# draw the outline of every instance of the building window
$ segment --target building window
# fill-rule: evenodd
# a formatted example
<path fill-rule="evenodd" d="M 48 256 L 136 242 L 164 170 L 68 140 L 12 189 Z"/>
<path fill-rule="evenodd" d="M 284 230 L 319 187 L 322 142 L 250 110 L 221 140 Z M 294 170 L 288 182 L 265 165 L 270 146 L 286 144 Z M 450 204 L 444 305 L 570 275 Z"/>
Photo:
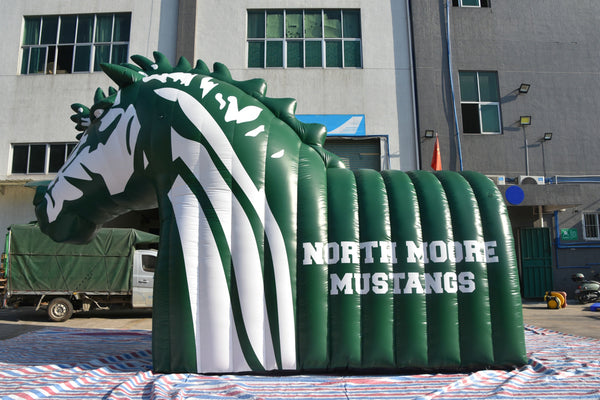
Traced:
<path fill-rule="evenodd" d="M 499 98 L 498 77 L 496 72 L 485 72 L 459 71 L 461 98 L 461 107 L 463 123 L 463 133 L 497 134 L 501 133 L 500 102 Z"/>
<path fill-rule="evenodd" d="M 306 68 L 310 67 L 327 68 L 362 68 L 362 62 L 360 10 L 341 10 L 249 10 L 247 35 L 248 39 L 248 68 Z"/>
<path fill-rule="evenodd" d="M 130 33 L 131 13 L 120 13 L 118 14 L 96 14 L 53 16 L 28 16 L 24 18 L 24 27 L 22 45 L 22 53 L 21 74 L 52 74 L 100 71 L 100 64 L 105 62 L 118 64 L 127 61 Z"/>
<path fill-rule="evenodd" d="M 45 174 L 58 172 L 77 143 L 50 143 L 46 144 L 43 143 L 39 144 L 12 144 L 12 155 L 11 174 Z"/>
<path fill-rule="evenodd" d="M 584 238 L 588 240 L 600 240 L 600 213 L 583 213 L 583 224 Z"/>
<path fill-rule="evenodd" d="M 490 6 L 491 0 L 452 0 L 452 5 L 456 7 L 476 7 L 489 8 Z"/>

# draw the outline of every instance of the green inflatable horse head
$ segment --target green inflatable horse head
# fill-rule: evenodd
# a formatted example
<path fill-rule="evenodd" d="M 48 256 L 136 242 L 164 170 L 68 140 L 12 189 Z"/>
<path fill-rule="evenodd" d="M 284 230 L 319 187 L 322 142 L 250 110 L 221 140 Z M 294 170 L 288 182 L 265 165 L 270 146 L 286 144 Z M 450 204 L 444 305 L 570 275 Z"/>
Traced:
<path fill-rule="evenodd" d="M 105 72 L 120 86 L 106 97 L 100 89 L 91 108 L 75 103 L 73 119 L 82 132 L 78 146 L 42 196 L 36 196 L 36 211 L 41 229 L 57 241 L 86 242 L 103 223 L 129 210 L 158 207 L 161 220 L 159 258 L 155 279 L 153 323 L 153 359 L 155 371 L 219 373 L 229 372 L 448 369 L 508 366 L 524 362 L 525 352 L 518 278 L 510 227 L 501 196 L 487 177 L 474 173 L 441 173 L 359 170 L 347 171 L 337 157 L 323 149 L 326 132 L 322 125 L 300 123 L 294 116 L 295 100 L 267 98 L 264 80 L 234 81 L 226 67 L 216 63 L 212 73 L 201 60 L 193 68 L 184 58 L 174 67 L 158 52 L 153 60 L 133 55 L 134 65 L 102 65 Z"/>

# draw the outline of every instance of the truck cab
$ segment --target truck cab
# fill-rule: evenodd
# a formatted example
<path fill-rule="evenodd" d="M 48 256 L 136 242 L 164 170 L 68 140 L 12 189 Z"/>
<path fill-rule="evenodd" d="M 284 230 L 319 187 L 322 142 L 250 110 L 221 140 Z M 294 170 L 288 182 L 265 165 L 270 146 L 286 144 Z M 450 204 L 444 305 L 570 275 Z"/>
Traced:
<path fill-rule="evenodd" d="M 147 250 L 135 250 L 134 257 L 132 279 L 132 308 L 151 308 L 153 304 L 153 289 L 154 275 L 157 259 L 157 251 L 152 249 Z"/>

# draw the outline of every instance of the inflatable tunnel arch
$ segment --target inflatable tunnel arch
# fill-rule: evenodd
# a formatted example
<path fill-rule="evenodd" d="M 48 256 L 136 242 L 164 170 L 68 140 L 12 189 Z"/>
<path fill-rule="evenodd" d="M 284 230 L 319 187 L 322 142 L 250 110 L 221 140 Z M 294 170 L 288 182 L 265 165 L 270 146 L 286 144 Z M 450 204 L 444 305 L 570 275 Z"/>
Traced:
<path fill-rule="evenodd" d="M 524 332 L 516 260 L 506 206 L 493 182 L 478 173 L 347 170 L 336 156 L 322 148 L 327 133 L 323 125 L 302 123 L 295 118 L 295 100 L 268 98 L 264 80 L 234 81 L 225 65 L 215 64 L 213 73 L 201 60 L 193 68 L 184 58 L 174 67 L 158 52 L 153 60 L 133 55 L 134 64 L 102 65 L 105 72 L 119 85 L 119 89 L 97 90 L 91 109 L 81 104 L 72 105 L 80 142 L 48 188 L 39 187 L 34 200 L 40 228 L 57 241 L 88 241 L 101 224 L 130 210 L 158 207 L 161 221 L 159 256 L 155 275 L 153 323 L 153 365 L 156 372 L 244 373 L 287 372 L 437 370 L 507 367 L 525 362 Z"/>
<path fill-rule="evenodd" d="M 486 177 L 477 173 L 384 171 L 329 169 L 321 182 L 328 184 L 326 191 L 313 185 L 299 188 L 299 192 L 322 201 L 311 204 L 315 210 L 298 210 L 304 214 L 319 215 L 318 209 L 327 211 L 327 226 L 302 215 L 298 217 L 298 239 L 299 247 L 297 291 L 299 353 L 300 369 L 423 368 L 471 368 L 491 366 L 508 366 L 524 362 L 524 343 L 521 303 L 511 230 L 503 200 L 494 184 Z M 313 179 L 302 179 L 302 169 L 299 182 L 315 182 L 314 171 L 307 172 Z"/>

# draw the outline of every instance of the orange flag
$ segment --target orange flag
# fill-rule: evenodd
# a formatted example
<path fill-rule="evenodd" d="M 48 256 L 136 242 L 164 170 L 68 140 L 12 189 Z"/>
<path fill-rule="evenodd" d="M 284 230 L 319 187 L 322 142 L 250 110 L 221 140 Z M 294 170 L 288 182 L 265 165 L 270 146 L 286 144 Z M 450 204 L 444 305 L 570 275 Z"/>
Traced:
<path fill-rule="evenodd" d="M 437 134 L 436 135 L 436 139 L 434 147 L 432 160 L 431 162 L 431 166 L 434 171 L 438 171 L 442 170 L 442 165 L 440 151 L 439 144 L 439 140 Z"/>

